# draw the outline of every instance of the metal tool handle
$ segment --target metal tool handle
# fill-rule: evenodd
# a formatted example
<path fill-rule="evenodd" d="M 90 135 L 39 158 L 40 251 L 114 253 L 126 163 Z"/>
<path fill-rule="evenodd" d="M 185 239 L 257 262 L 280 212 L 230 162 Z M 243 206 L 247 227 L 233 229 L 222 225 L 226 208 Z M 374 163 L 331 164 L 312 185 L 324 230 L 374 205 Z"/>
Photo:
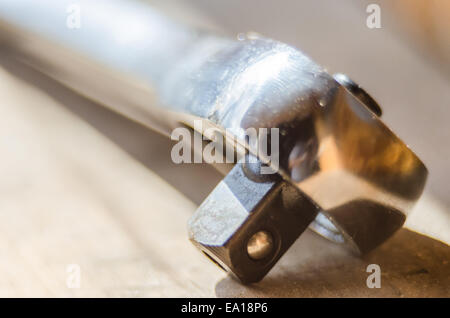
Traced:
<path fill-rule="evenodd" d="M 171 132 L 164 122 L 169 115 L 165 111 L 172 110 L 176 112 L 184 111 L 171 101 L 163 102 L 164 96 L 170 100 L 173 90 L 168 84 L 170 73 L 179 70 L 181 66 L 189 57 L 198 60 L 219 49 L 222 39 L 202 36 L 198 32 L 179 25 L 157 13 L 147 5 L 137 1 L 109 0 L 94 1 L 84 0 L 76 2 L 79 12 L 71 11 L 73 1 L 64 0 L 60 1 L 42 0 L 43 1 L 20 0 L 16 1 L 1 1 L 0 6 L 0 20 L 2 24 L 2 39 L 4 47 L 9 47 L 26 62 L 83 94 L 102 102 L 107 106 L 152 128 L 163 129 L 166 134 Z M 79 14 L 80 25 L 71 28 L 68 21 L 70 14 Z"/>

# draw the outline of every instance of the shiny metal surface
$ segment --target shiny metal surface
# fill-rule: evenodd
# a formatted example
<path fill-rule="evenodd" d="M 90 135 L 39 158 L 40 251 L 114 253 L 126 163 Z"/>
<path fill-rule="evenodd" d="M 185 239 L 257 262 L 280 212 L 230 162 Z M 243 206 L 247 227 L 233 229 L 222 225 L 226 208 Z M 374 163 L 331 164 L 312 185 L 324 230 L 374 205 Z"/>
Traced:
<path fill-rule="evenodd" d="M 312 229 L 337 242 L 347 242 L 356 250 L 364 253 L 379 245 L 401 227 L 408 212 L 420 196 L 426 180 L 427 170 L 417 156 L 355 95 L 299 50 L 270 39 L 250 37 L 236 40 L 213 36 L 183 27 L 160 16 L 147 6 L 139 2 L 118 0 L 78 1 L 82 9 L 82 28 L 69 30 L 65 25 L 66 9 L 70 1 L 2 0 L 0 4 L 1 40 L 4 48 L 12 51 L 14 55 L 87 96 L 101 101 L 107 106 L 166 134 L 181 124 L 193 127 L 193 119 L 202 119 L 206 126 L 214 126 L 223 131 L 227 129 L 252 153 L 258 156 L 261 161 L 268 162 L 253 145 L 245 143 L 246 128 L 280 128 L 280 174 L 285 182 L 295 187 L 315 203 L 321 212 L 312 224 Z"/>

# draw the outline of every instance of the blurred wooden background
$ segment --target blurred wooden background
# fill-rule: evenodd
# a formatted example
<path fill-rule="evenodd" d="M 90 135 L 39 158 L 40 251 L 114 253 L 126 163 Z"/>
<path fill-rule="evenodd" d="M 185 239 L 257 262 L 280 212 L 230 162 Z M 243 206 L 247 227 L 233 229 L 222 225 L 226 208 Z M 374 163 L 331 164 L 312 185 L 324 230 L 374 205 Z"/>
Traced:
<path fill-rule="evenodd" d="M 407 226 L 377 250 L 361 259 L 311 232 L 305 233 L 263 281 L 250 287 L 240 285 L 203 257 L 187 240 L 185 221 L 221 177 L 209 166 L 176 166 L 169 161 L 170 145 L 166 139 L 78 95 L 36 72 L 26 68 L 0 52 L 0 262 L 0 296 L 156 296 L 204 297 L 209 296 L 239 297 L 244 296 L 315 296 L 450 297 L 450 200 L 448 191 L 450 146 L 449 116 L 450 92 L 447 54 L 449 39 L 444 29 L 448 20 L 426 21 L 420 25 L 433 25 L 433 41 L 412 19 L 436 20 L 429 15 L 422 16 L 420 6 L 439 6 L 446 1 L 402 1 L 406 5 L 392 7 L 388 1 L 374 1 L 382 7 L 382 29 L 366 28 L 366 3 L 357 1 L 217 1 L 197 0 L 184 3 L 166 2 L 156 4 L 173 14 L 206 24 L 212 24 L 230 34 L 252 30 L 299 47 L 332 72 L 345 72 L 365 87 L 377 98 L 384 110 L 384 120 L 424 159 L 430 170 L 430 183 L 424 196 L 408 220 Z M 380 264 L 382 272 L 382 289 L 369 289 L 366 285 L 366 266 L 372 263 Z M 80 288 L 69 288 L 74 272 L 66 272 L 75 263 L 80 270 Z M 433 9 L 434 15 L 441 16 L 445 11 Z"/>

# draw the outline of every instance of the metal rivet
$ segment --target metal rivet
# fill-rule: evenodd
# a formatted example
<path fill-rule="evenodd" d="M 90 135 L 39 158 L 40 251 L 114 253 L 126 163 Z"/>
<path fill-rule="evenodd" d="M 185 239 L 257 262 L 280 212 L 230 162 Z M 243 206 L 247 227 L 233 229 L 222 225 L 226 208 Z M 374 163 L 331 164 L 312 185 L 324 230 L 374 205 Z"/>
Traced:
<path fill-rule="evenodd" d="M 259 231 L 252 236 L 249 240 L 247 244 L 247 252 L 250 258 L 254 260 L 260 260 L 268 256 L 272 252 L 274 244 L 272 236 L 269 232 L 265 231 Z"/>

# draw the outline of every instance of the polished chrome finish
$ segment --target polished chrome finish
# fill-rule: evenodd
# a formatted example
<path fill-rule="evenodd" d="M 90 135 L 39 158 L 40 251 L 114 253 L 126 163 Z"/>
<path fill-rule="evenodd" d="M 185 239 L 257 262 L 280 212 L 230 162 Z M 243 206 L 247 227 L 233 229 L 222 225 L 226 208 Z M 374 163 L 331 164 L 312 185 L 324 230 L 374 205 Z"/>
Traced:
<path fill-rule="evenodd" d="M 183 27 L 160 16 L 145 4 L 133 1 L 114 0 L 78 1 L 82 9 L 82 28 L 73 30 L 65 27 L 65 11 L 70 0 L 4 0 L 0 2 L 1 39 L 3 47 L 12 51 L 14 55 L 85 95 L 98 100 L 115 110 L 166 134 L 181 124 L 192 127 L 195 119 L 203 119 L 204 127 L 214 126 L 225 134 L 225 129 L 263 163 L 270 162 L 245 140 L 246 128 L 280 128 L 280 168 L 278 177 L 268 189 L 265 182 L 251 186 L 260 194 L 259 201 L 233 211 L 235 206 L 247 202 L 248 196 L 233 203 L 223 200 L 236 197 L 238 185 L 252 179 L 241 174 L 241 165 L 235 166 L 228 176 L 241 175 L 239 182 L 233 181 L 229 192 L 220 184 L 190 221 L 190 235 L 196 245 L 221 265 L 231 270 L 244 281 L 254 281 L 261 278 L 303 230 L 306 222 L 316 218 L 310 227 L 335 242 L 346 242 L 357 251 L 366 252 L 378 246 L 402 226 L 408 212 L 421 195 L 428 171 L 419 159 L 380 119 L 381 110 L 369 95 L 345 76 L 333 77 L 299 50 L 274 40 L 253 36 L 234 40 L 210 35 Z M 249 228 L 256 224 L 264 225 L 259 216 L 277 215 L 279 237 L 272 232 L 274 244 L 281 246 L 272 257 L 261 263 L 258 275 L 251 276 L 251 266 L 258 266 L 248 260 L 247 243 L 252 234 L 268 228 Z M 275 213 L 274 201 L 284 210 L 306 215 L 304 219 L 296 221 L 298 228 Z M 211 208 L 221 206 L 224 214 L 211 217 Z M 238 251 L 239 257 L 227 259 L 232 251 Z M 236 216 L 233 220 L 223 218 L 228 214 Z M 287 235 L 287 243 L 277 241 Z M 298 215 L 287 214 L 294 220 Z M 213 232 L 217 225 L 221 232 Z"/>
<path fill-rule="evenodd" d="M 378 103 L 359 85 L 351 79 L 346 75 L 341 73 L 333 74 L 334 79 L 339 83 L 346 88 L 357 98 L 366 106 L 375 113 L 379 118 L 382 114 L 382 110 Z"/>

